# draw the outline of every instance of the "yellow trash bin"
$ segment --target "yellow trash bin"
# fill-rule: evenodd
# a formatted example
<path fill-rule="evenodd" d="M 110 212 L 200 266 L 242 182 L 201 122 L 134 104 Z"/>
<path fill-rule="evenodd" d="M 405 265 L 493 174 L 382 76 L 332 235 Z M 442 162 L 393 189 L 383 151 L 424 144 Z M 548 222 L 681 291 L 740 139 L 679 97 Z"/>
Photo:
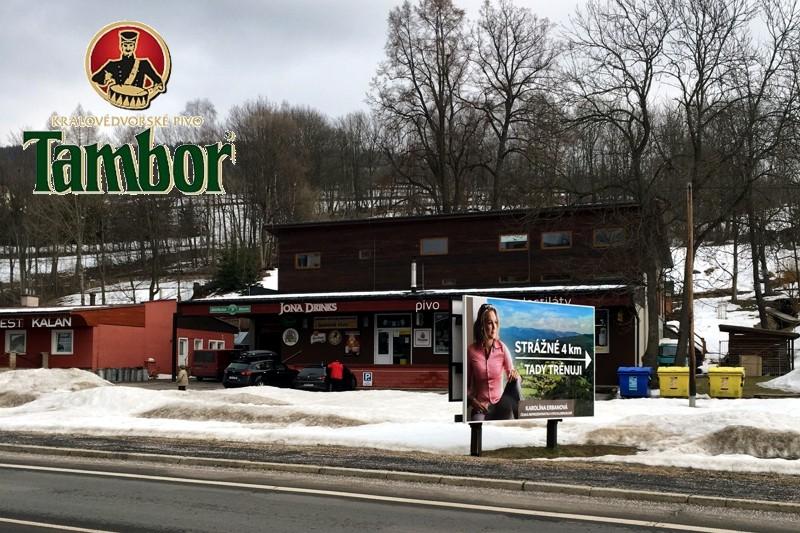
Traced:
<path fill-rule="evenodd" d="M 715 367 L 709 369 L 708 375 L 709 377 L 709 396 L 716 398 L 741 398 L 745 377 L 745 369 L 742 367 Z"/>
<path fill-rule="evenodd" d="M 689 367 L 659 367 L 657 373 L 658 373 L 660 394 L 661 397 L 675 397 L 688 398 L 689 380 Z"/>

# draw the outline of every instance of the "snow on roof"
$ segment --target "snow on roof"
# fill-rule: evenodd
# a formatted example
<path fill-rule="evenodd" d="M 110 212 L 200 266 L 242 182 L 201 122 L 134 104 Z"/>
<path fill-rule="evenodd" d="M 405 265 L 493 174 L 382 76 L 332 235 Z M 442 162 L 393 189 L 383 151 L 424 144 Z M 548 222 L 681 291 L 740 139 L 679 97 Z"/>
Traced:
<path fill-rule="evenodd" d="M 524 292 L 545 293 L 555 293 L 571 291 L 581 292 L 622 290 L 631 288 L 631 285 L 619 284 L 605 284 L 603 285 L 589 285 L 531 286 L 492 288 L 444 289 L 422 290 L 414 292 L 408 290 L 378 291 L 331 292 L 309 293 L 284 293 L 265 295 L 232 295 L 214 296 L 195 300 L 191 302 L 225 301 L 234 300 L 259 300 L 263 301 L 284 300 L 297 298 L 310 299 L 337 298 L 382 297 L 434 296 L 453 296 L 465 294 L 508 294 Z"/>
<path fill-rule="evenodd" d="M 22 307 L 0 308 L 0 314 L 34 314 L 57 313 L 62 313 L 80 310 L 84 310 L 108 308 L 110 306 L 65 306 L 63 307 Z"/>

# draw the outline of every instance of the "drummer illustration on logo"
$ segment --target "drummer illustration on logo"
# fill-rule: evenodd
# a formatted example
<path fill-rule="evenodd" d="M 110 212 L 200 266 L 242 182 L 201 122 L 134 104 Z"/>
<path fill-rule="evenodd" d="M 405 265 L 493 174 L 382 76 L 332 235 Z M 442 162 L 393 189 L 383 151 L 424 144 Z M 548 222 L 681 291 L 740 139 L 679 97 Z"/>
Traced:
<path fill-rule="evenodd" d="M 126 21 L 111 24 L 98 31 L 87 49 L 86 62 L 86 71 L 94 89 L 106 100 L 114 106 L 130 110 L 140 110 L 148 108 L 151 101 L 161 93 L 165 91 L 170 72 L 170 57 L 168 48 L 160 35 L 151 28 L 139 22 Z"/>

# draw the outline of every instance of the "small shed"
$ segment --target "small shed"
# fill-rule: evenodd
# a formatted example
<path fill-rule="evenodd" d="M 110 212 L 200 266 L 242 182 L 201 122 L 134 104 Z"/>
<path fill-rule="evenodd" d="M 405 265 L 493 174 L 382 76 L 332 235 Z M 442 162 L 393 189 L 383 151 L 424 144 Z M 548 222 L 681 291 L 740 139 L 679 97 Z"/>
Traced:
<path fill-rule="evenodd" d="M 740 366 L 741 356 L 746 355 L 756 355 L 762 358 L 762 375 L 773 376 L 783 375 L 794 369 L 794 342 L 800 335 L 791 331 L 785 331 L 720 324 L 718 329 L 729 334 L 729 345 L 726 365 Z"/>

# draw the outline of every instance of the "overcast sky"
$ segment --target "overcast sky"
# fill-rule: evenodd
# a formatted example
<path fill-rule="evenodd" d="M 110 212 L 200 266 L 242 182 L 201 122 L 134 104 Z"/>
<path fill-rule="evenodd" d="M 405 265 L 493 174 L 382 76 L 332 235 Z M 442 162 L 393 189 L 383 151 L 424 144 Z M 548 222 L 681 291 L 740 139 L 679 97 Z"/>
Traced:
<path fill-rule="evenodd" d="M 98 115 L 124 115 L 128 113 L 103 101 L 91 87 L 84 73 L 85 50 L 95 33 L 105 25 L 120 20 L 135 20 L 151 26 L 164 37 L 172 57 L 172 70 L 166 94 L 158 96 L 145 115 L 178 114 L 189 100 L 208 97 L 224 120 L 231 107 L 262 95 L 273 101 L 310 106 L 334 118 L 352 111 L 367 109 L 364 98 L 379 61 L 383 58 L 388 13 L 401 0 L 280 0 L 216 2 L 158 0 L 69 2 L 41 0 L 3 0 L 0 4 L 0 52 L 0 73 L 0 145 L 8 144 L 11 132 L 43 128 L 52 112 L 68 116 L 78 104 Z M 530 7 L 537 15 L 564 23 L 578 0 L 517 0 L 518 5 Z M 465 8 L 469 17 L 475 18 L 482 0 L 456 0 L 456 5 Z"/>

